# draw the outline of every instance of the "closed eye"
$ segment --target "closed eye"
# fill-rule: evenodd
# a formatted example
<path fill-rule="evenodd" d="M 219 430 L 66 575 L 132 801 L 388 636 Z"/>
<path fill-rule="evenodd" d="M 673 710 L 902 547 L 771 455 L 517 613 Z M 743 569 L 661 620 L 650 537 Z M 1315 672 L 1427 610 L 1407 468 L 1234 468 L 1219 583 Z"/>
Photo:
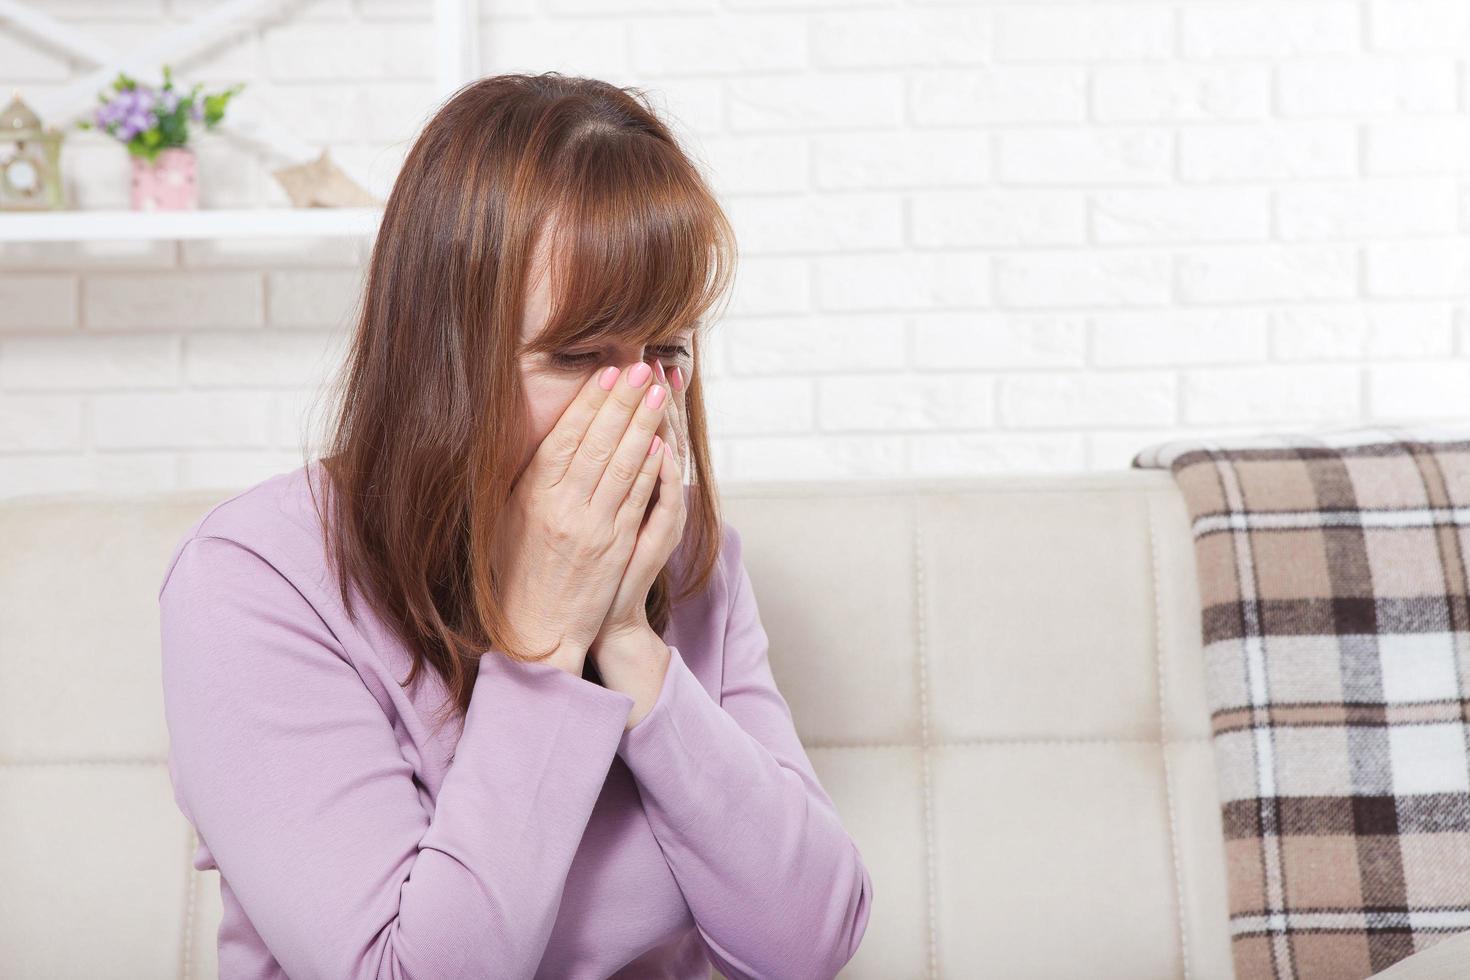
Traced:
<path fill-rule="evenodd" d="M 585 351 L 587 352 L 567 353 L 557 352 L 553 354 L 551 359 L 556 365 L 568 368 L 586 366 L 605 356 L 603 352 L 597 351 Z M 661 358 L 674 361 L 688 360 L 691 356 L 689 350 L 683 346 L 650 348 L 650 353 Z"/>

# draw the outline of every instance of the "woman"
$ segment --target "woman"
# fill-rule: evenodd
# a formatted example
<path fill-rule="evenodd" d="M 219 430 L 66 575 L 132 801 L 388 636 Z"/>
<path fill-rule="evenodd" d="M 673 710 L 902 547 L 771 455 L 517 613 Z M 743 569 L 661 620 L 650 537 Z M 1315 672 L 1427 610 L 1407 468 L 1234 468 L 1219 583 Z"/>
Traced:
<path fill-rule="evenodd" d="M 774 678 L 737 531 L 720 518 L 711 484 L 698 365 L 703 318 L 733 278 L 733 235 L 712 196 L 640 90 L 554 74 L 486 78 L 462 88 L 426 126 L 394 184 L 375 243 L 328 453 L 215 505 L 178 542 L 160 589 L 163 678 L 174 799 L 199 834 L 194 867 L 221 871 L 220 976 L 312 978 L 707 977 L 712 963 L 727 977 L 832 977 L 855 952 L 869 921 L 872 880 L 804 752 Z"/>

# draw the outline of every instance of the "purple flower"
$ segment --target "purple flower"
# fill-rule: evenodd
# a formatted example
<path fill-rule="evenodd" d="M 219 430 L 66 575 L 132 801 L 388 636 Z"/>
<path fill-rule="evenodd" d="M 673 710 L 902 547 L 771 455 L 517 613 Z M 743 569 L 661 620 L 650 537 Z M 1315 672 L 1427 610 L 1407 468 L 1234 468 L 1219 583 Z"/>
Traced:
<path fill-rule="evenodd" d="M 186 138 L 187 129 L 181 124 L 185 118 L 203 125 L 210 116 L 204 100 L 198 98 L 198 86 L 183 95 L 171 87 L 163 88 L 133 83 L 123 89 L 117 86 L 128 84 L 120 73 L 110 92 L 104 92 L 91 113 L 97 127 L 123 142 L 130 142 L 141 134 L 156 129 L 162 120 L 173 118 L 178 120 L 180 133 L 172 134 L 171 139 Z M 239 86 L 226 90 L 220 98 L 227 98 L 238 90 Z M 165 83 L 171 81 L 165 69 Z"/>
<path fill-rule="evenodd" d="M 119 122 L 127 116 L 127 107 L 116 99 L 101 106 L 96 112 L 96 117 L 98 125 L 105 128 Z"/>

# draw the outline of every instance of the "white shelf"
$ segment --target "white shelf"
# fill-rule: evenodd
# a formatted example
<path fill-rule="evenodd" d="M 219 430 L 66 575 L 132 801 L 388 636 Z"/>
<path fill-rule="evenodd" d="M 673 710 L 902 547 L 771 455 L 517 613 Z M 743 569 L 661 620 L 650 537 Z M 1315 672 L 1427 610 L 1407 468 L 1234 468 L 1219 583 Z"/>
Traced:
<path fill-rule="evenodd" d="M 377 207 L 333 208 L 309 207 L 202 209 L 188 211 L 80 210 L 75 209 L 31 212 L 0 212 L 0 242 L 215 239 L 263 237 L 339 237 L 376 234 L 383 211 Z"/>

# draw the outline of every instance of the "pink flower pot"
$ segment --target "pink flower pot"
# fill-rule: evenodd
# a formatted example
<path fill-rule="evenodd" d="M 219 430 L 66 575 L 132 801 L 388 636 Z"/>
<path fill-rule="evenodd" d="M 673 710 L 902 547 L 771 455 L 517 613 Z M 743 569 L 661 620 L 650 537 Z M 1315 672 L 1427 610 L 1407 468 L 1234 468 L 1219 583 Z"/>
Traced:
<path fill-rule="evenodd" d="M 150 163 L 145 157 L 132 156 L 131 205 L 134 210 L 192 210 L 198 207 L 198 191 L 196 177 L 196 156 L 193 150 L 186 147 L 170 147 L 160 152 L 155 162 Z"/>

